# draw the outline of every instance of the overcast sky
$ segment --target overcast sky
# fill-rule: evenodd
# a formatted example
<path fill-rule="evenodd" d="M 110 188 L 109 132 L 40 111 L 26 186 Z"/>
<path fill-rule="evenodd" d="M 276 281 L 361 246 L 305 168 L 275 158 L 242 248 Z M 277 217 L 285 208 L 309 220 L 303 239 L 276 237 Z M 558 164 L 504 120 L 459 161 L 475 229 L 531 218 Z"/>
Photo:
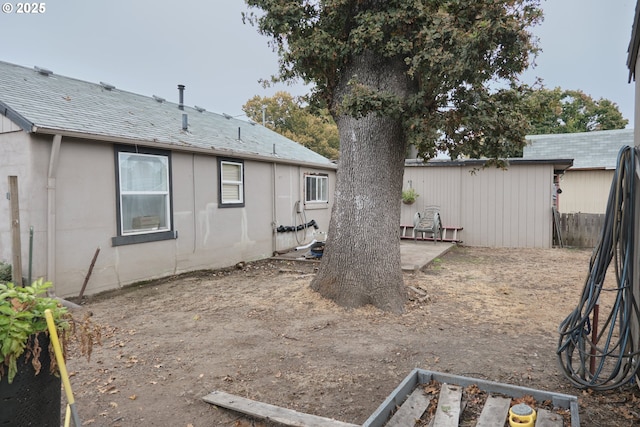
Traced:
<path fill-rule="evenodd" d="M 93 82 L 107 82 L 121 89 L 149 96 L 157 95 L 177 103 L 177 84 L 186 84 L 185 104 L 203 106 L 210 111 L 240 116 L 242 105 L 254 95 L 271 96 L 277 88 L 298 95 L 307 92 L 302 86 L 282 86 L 265 90 L 257 81 L 277 72 L 277 57 L 267 45 L 267 38 L 259 35 L 254 27 L 242 23 L 241 14 L 246 8 L 243 0 L 184 0 L 178 1 L 156 0 L 50 0 L 43 3 L 45 10 L 42 14 L 17 14 L 18 2 L 8 2 L 13 9 L 12 13 L 0 13 L 0 26 L 3 36 L 0 60 L 29 67 L 37 66 L 47 68 L 58 74 Z M 597 99 L 606 98 L 615 102 L 633 127 L 633 86 L 628 83 L 627 49 L 630 38 L 635 6 L 635 0 L 542 0 L 546 18 L 544 23 L 533 31 L 539 36 L 543 52 L 537 60 L 538 67 L 525 75 L 525 82 L 532 83 L 535 76 L 541 77 L 548 88 L 579 89 Z M 1 1 L 5 10 L 7 2 Z"/>

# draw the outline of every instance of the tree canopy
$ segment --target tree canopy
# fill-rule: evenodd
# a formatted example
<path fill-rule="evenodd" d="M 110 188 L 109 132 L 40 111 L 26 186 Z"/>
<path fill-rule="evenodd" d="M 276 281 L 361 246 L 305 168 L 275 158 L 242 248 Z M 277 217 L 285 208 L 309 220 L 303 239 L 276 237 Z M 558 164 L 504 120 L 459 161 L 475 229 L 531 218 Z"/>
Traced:
<path fill-rule="evenodd" d="M 280 57 L 280 70 L 274 80 L 300 79 L 313 85 L 313 102 L 328 108 L 336 123 L 340 137 L 340 156 L 328 237 L 319 270 L 311 284 L 312 289 L 346 307 L 357 307 L 369 304 L 393 312 L 402 312 L 407 295 L 401 268 L 399 229 L 405 153 L 411 143 L 423 158 L 432 158 L 439 152 L 447 152 L 452 156 L 487 157 L 499 162 L 524 144 L 528 121 L 524 96 L 529 89 L 519 85 L 517 77 L 528 67 L 537 47 L 528 28 L 542 19 L 538 0 L 245 0 L 253 10 L 244 16 L 270 38 Z"/>
<path fill-rule="evenodd" d="M 300 98 L 295 98 L 287 92 L 279 91 L 272 97 L 263 97 L 255 96 L 246 103 L 242 108 L 249 118 L 261 124 L 264 111 L 265 126 L 332 160 L 337 160 L 339 153 L 339 140 L 338 131 L 334 121 L 326 108 L 318 109 L 305 104 Z"/>
<path fill-rule="evenodd" d="M 629 121 L 624 118 L 615 103 L 606 99 L 595 100 L 580 90 L 564 90 L 558 87 L 554 89 L 542 88 L 538 90 L 531 91 L 527 98 L 530 105 L 530 134 L 551 134 L 585 132 L 600 130 L 624 129 Z"/>
<path fill-rule="evenodd" d="M 527 88 L 517 84 L 517 75 L 530 66 L 530 59 L 538 50 L 528 28 L 542 20 L 538 0 L 385 0 L 303 0 L 280 2 L 269 0 L 246 0 L 248 5 L 262 10 L 263 14 L 249 13 L 244 18 L 258 26 L 260 33 L 271 36 L 273 45 L 280 55 L 280 72 L 273 80 L 284 81 L 298 78 L 314 84 L 314 99 L 331 107 L 333 115 L 343 113 L 361 117 L 371 112 L 397 117 L 402 120 L 407 142 L 416 146 L 420 154 L 426 158 L 434 157 L 438 151 L 447 151 L 454 157 L 462 156 L 498 158 L 508 156 L 516 146 L 523 146 L 528 121 L 523 100 Z M 416 87 L 411 95 L 401 99 L 387 91 L 378 91 L 361 82 L 360 76 L 344 76 L 345 66 L 356 56 L 370 51 L 379 57 L 400 60 L 403 72 Z M 335 95 L 340 81 L 346 78 L 350 86 L 350 92 L 338 100 Z"/>

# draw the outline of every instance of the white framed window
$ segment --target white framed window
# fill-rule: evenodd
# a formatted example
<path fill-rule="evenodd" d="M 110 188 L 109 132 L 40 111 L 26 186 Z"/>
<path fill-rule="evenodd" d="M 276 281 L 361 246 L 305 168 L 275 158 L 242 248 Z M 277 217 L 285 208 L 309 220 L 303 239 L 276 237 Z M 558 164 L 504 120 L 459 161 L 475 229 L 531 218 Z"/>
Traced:
<path fill-rule="evenodd" d="M 220 206 L 230 207 L 233 206 L 244 206 L 244 165 L 242 161 L 226 159 L 220 159 L 219 162 L 220 186 L 219 192 Z"/>
<path fill-rule="evenodd" d="M 305 203 L 328 203 L 328 174 L 307 174 L 305 177 Z"/>
<path fill-rule="evenodd" d="M 118 236 L 113 239 L 113 244 L 118 245 L 176 238 L 172 232 L 170 164 L 170 156 L 168 152 L 149 149 L 141 149 L 137 147 L 116 147 L 117 196 Z M 153 235 L 149 237 L 138 237 L 145 235 Z"/>

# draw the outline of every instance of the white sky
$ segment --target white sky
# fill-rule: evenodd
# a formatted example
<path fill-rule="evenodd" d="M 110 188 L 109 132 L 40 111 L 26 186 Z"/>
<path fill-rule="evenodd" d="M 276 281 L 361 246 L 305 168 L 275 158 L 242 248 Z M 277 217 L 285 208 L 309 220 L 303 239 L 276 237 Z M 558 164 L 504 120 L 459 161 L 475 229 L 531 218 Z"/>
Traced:
<path fill-rule="evenodd" d="M 277 72 L 277 56 L 267 45 L 267 38 L 260 36 L 255 28 L 241 23 L 241 12 L 247 9 L 243 0 L 184 0 L 178 1 L 156 0 L 50 0 L 44 2 L 45 12 L 41 14 L 16 14 L 17 2 L 8 2 L 15 10 L 11 13 L 0 13 L 0 26 L 3 36 L 0 60 L 30 67 L 37 66 L 47 68 L 57 74 L 97 83 L 103 81 L 125 90 L 149 96 L 157 95 L 174 102 L 178 99 L 177 84 L 186 84 L 185 104 L 203 106 L 210 111 L 238 116 L 242 114 L 241 106 L 254 95 L 271 96 L 278 88 L 299 96 L 307 91 L 301 86 L 282 86 L 265 90 L 257 81 Z M 633 127 L 633 85 L 628 84 L 627 49 L 631 34 L 635 4 L 635 0 L 542 0 L 542 6 L 545 11 L 545 22 L 533 31 L 539 36 L 543 52 L 537 60 L 538 67 L 525 75 L 524 81 L 531 84 L 538 75 L 548 88 L 579 89 L 597 99 L 606 98 L 615 102 Z"/>

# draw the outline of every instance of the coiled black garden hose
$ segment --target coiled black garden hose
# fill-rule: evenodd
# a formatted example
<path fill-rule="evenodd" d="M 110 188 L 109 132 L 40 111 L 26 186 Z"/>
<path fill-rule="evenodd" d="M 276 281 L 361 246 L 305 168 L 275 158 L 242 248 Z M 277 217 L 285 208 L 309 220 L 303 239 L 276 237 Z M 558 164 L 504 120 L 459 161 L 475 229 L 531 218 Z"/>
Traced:
<path fill-rule="evenodd" d="M 638 333 L 640 318 L 638 306 L 639 295 L 634 295 L 633 285 L 634 267 L 634 230 L 636 173 L 640 171 L 638 149 L 626 146 L 620 150 L 608 200 L 602 232 L 590 259 L 589 270 L 578 306 L 559 325 L 560 334 L 557 353 L 564 374 L 576 387 L 597 390 L 610 390 L 625 384 L 638 375 L 640 363 L 639 337 L 631 334 Z M 603 322 L 600 304 L 600 292 L 616 292 L 615 300 Z M 615 272 L 616 286 L 612 288 L 603 288 L 607 271 L 612 261 Z"/>

